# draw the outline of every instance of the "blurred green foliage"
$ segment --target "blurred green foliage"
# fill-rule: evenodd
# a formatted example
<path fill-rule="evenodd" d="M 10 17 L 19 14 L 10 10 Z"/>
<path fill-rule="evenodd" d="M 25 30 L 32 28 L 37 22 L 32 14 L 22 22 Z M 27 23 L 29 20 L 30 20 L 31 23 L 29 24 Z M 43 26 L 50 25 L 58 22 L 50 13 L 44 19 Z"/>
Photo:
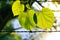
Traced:
<path fill-rule="evenodd" d="M 18 36 L 19 35 L 15 33 L 13 29 L 12 31 L 13 28 L 11 24 L 11 21 L 8 21 L 6 25 L 5 25 L 3 29 L 0 33 L 0 39 L 3 40 L 22 40 L 21 36 L 20 35 Z"/>
<path fill-rule="evenodd" d="M 9 0 L 2 0 L 4 1 L 0 0 L 0 30 L 2 30 L 8 21 L 13 18 L 13 14 L 11 8 L 12 5 L 14 1 L 13 0 L 9 1 L 11 0 L 7 1 Z"/>
<path fill-rule="evenodd" d="M 7 35 L 4 37 L 0 39 L 2 40 L 22 40 L 21 37 L 22 36 L 19 36 L 15 33 L 11 33 Z M 5 35 L 5 32 L 3 32 L 2 31 L 2 36 L 3 34 L 4 33 Z"/>
<path fill-rule="evenodd" d="M 20 35 L 18 36 L 15 32 L 11 32 L 15 30 L 12 29 L 14 29 L 11 24 L 11 19 L 10 21 L 11 18 L 14 19 L 12 18 L 13 16 L 11 8 L 12 4 L 13 4 L 14 0 L 0 0 L 0 40 L 22 40 Z"/>

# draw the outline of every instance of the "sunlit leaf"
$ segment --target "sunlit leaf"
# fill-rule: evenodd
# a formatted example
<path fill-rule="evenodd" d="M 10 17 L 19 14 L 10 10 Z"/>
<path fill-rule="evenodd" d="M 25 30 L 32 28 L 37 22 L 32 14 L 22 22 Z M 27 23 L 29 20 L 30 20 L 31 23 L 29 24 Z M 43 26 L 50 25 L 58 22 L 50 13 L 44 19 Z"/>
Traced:
<path fill-rule="evenodd" d="M 48 8 L 42 8 L 42 10 L 36 14 L 37 16 L 37 26 L 43 29 L 46 29 L 51 28 L 54 22 L 54 16 L 53 11 Z"/>
<path fill-rule="evenodd" d="M 25 12 L 21 12 L 18 17 L 19 22 L 22 27 L 24 28 L 25 26 L 26 17 L 26 13 Z"/>
<path fill-rule="evenodd" d="M 28 11 L 27 15 L 30 22 L 32 26 L 30 27 L 33 28 L 36 26 L 34 19 L 34 17 L 35 11 L 33 9 L 32 9 L 28 10 Z"/>
<path fill-rule="evenodd" d="M 15 1 L 12 6 L 12 11 L 14 15 L 15 16 L 21 14 L 19 13 L 24 11 L 24 5 L 19 2 L 21 1 Z"/>
<path fill-rule="evenodd" d="M 29 27 L 30 30 L 32 30 L 36 25 L 33 18 L 34 16 L 34 12 L 35 14 L 34 10 L 31 9 L 27 11 L 27 15 L 26 22 L 27 25 L 25 26 Z"/>
<path fill-rule="evenodd" d="M 19 22 L 23 28 L 30 30 L 32 30 L 36 25 L 33 18 L 34 14 L 34 10 L 29 10 L 26 12 L 21 13 L 18 17 Z"/>
<path fill-rule="evenodd" d="M 28 4 L 25 6 L 29 9 L 31 9 L 29 4 Z"/>

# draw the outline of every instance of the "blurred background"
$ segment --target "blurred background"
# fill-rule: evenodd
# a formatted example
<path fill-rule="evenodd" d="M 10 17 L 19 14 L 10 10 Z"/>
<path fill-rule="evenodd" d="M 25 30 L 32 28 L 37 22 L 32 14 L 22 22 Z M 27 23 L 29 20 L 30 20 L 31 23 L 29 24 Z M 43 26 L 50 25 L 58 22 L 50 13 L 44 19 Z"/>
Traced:
<path fill-rule="evenodd" d="M 45 31 L 51 31 L 51 32 L 43 32 L 43 30 L 39 28 L 34 28 L 32 31 L 27 30 L 21 27 L 21 25 L 19 23 L 17 18 L 17 16 L 14 17 L 13 15 L 11 7 L 12 7 L 12 5 L 14 3 L 15 0 L 4 0 L 2 1 L 2 0 L 0 0 L 0 40 L 59 40 L 60 38 L 59 38 L 60 37 L 60 32 L 59 31 L 60 31 L 60 0 L 36 0 L 39 1 L 39 3 L 41 3 L 42 6 L 52 9 L 54 11 L 55 20 L 56 20 L 55 23 L 53 24 L 53 27 L 51 28 L 51 30 L 49 29 Z M 32 5 L 32 7 L 34 7 L 35 10 L 40 10 L 39 8 L 41 8 L 41 6 L 38 4 L 39 5 L 38 7 L 34 5 L 34 6 Z M 36 31 L 36 32 L 32 32 L 32 31 Z M 38 31 L 41 31 L 41 32 L 38 32 Z M 34 2 L 33 3 L 34 4 Z M 38 8 L 38 7 L 40 7 Z"/>

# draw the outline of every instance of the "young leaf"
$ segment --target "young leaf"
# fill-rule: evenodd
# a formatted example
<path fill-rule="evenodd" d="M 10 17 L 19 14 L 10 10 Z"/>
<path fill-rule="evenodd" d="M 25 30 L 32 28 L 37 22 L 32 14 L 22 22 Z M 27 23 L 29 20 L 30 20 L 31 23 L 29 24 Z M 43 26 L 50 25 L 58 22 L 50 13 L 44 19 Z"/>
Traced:
<path fill-rule="evenodd" d="M 31 9 L 29 4 L 26 4 L 26 7 L 29 9 Z"/>
<path fill-rule="evenodd" d="M 28 16 L 26 17 L 25 26 L 24 27 L 25 27 L 25 29 L 32 30 L 36 26 L 32 24 L 33 23 L 31 20 L 29 20 Z M 32 22 L 32 23 L 31 22 Z"/>
<path fill-rule="evenodd" d="M 32 30 L 36 25 L 33 18 L 34 14 L 34 10 L 29 10 L 26 12 L 22 12 L 18 17 L 19 22 L 23 28 L 30 30 Z"/>
<path fill-rule="evenodd" d="M 34 17 L 33 19 L 35 12 L 33 9 L 31 9 L 27 11 L 27 15 L 31 23 L 32 24 L 36 26 L 35 22 L 34 21 Z"/>
<path fill-rule="evenodd" d="M 43 29 L 46 29 L 51 28 L 54 22 L 54 16 L 53 11 L 47 8 L 42 8 L 41 12 L 39 12 L 35 15 L 37 15 L 37 26 Z"/>
<path fill-rule="evenodd" d="M 26 13 L 25 12 L 21 12 L 18 17 L 19 22 L 22 27 L 25 28 L 25 24 L 26 18 Z"/>
<path fill-rule="evenodd" d="M 31 9 L 27 11 L 27 16 L 31 24 L 30 23 L 31 27 L 29 28 L 34 28 L 36 25 L 34 21 L 34 17 L 35 11 Z"/>
<path fill-rule="evenodd" d="M 21 11 L 22 13 L 24 10 L 24 5 L 19 2 L 21 1 L 15 1 L 12 6 L 12 11 L 15 17 L 16 16 L 20 14 Z"/>

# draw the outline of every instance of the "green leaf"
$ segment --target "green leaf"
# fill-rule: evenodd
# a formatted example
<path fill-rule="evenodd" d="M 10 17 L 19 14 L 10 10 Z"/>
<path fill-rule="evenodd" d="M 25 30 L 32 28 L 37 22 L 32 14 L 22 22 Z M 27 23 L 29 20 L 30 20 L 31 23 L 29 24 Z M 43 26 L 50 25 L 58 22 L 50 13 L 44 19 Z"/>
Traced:
<path fill-rule="evenodd" d="M 18 17 L 19 22 L 22 27 L 25 28 L 25 24 L 26 18 L 26 13 L 25 12 L 21 12 Z"/>
<path fill-rule="evenodd" d="M 29 4 L 26 4 L 26 7 L 29 9 L 31 9 Z"/>
<path fill-rule="evenodd" d="M 24 10 L 24 5 L 19 2 L 21 1 L 15 1 L 12 6 L 12 11 L 15 17 L 16 16 L 20 14 L 21 11 L 22 13 Z"/>
<path fill-rule="evenodd" d="M 34 21 L 34 17 L 33 19 L 35 12 L 33 9 L 31 9 L 27 11 L 27 15 L 31 23 L 31 24 L 36 25 Z"/>
<path fill-rule="evenodd" d="M 30 29 L 34 29 L 32 28 L 36 27 L 35 20 L 34 22 L 34 17 L 35 11 L 32 9 L 31 9 L 27 11 L 27 16 L 31 24 L 29 25 L 31 25 Z"/>
<path fill-rule="evenodd" d="M 42 10 L 36 14 L 37 16 L 37 26 L 43 29 L 46 29 L 51 28 L 54 22 L 54 15 L 52 10 L 48 8 L 42 8 Z"/>
<path fill-rule="evenodd" d="M 34 10 L 29 10 L 26 12 L 22 12 L 18 17 L 19 22 L 23 28 L 30 30 L 32 30 L 36 25 L 33 18 L 34 14 Z"/>

